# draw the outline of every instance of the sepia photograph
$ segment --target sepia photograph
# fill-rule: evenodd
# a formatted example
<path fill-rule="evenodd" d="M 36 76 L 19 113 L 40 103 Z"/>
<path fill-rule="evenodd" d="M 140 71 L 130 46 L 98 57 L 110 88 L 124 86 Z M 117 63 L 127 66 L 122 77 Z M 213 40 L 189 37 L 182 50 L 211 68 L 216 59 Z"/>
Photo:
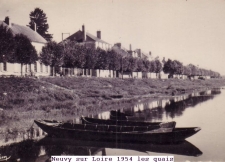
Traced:
<path fill-rule="evenodd" d="M 15 162 L 73 162 L 78 161 L 97 162 L 162 162 L 225 161 L 224 151 L 225 147 L 224 137 L 225 131 L 222 125 L 225 121 L 225 59 L 225 0 L 90 0 L 0 0 L 0 161 Z"/>

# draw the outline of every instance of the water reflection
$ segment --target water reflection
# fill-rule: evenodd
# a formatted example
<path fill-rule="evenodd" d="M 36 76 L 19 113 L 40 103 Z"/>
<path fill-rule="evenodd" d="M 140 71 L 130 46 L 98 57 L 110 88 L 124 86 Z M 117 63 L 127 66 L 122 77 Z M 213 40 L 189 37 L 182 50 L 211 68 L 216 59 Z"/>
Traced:
<path fill-rule="evenodd" d="M 154 120 L 160 121 L 162 120 L 164 116 L 172 118 L 174 118 L 177 116 L 182 116 L 185 109 L 188 108 L 192 108 L 201 103 L 212 99 L 217 95 L 221 93 L 220 89 L 213 89 L 211 90 L 204 91 L 198 92 L 194 92 L 190 94 L 187 94 L 171 98 L 152 100 L 148 101 L 150 100 L 143 101 L 136 103 L 133 107 L 127 108 L 121 108 L 120 111 L 125 113 L 126 114 L 132 114 L 134 119 L 141 119 L 147 121 L 156 121 Z M 102 119 L 110 119 L 110 112 L 105 112 L 95 115 L 89 115 L 92 117 Z"/>
<path fill-rule="evenodd" d="M 78 140 L 60 139 L 46 137 L 38 141 L 32 140 L 27 140 L 9 145 L 3 146 L 0 149 L 0 155 L 10 157 L 9 162 L 18 161 L 24 161 L 28 162 L 39 161 L 50 161 L 51 155 L 71 155 L 75 156 L 84 155 L 94 155 L 98 154 L 103 155 L 110 155 L 110 152 L 106 152 L 106 148 L 121 149 L 132 150 L 146 153 L 150 152 L 165 153 L 182 155 L 189 156 L 198 156 L 202 154 L 202 153 L 197 147 L 190 143 L 186 141 L 177 144 L 169 145 L 144 144 L 132 143 L 134 144 L 128 143 L 115 143 L 95 141 L 84 141 Z"/>
<path fill-rule="evenodd" d="M 102 155 L 110 155 L 110 153 L 108 153 L 104 150 L 107 148 L 120 149 L 133 150 L 146 153 L 147 152 L 151 152 L 166 153 L 183 155 L 190 156 L 198 156 L 202 154 L 202 152 L 195 146 L 189 142 L 187 141 L 180 143 L 168 145 L 164 144 L 153 144 L 133 143 L 117 143 L 111 142 L 91 141 L 76 140 L 62 139 L 54 139 L 47 137 L 38 142 L 37 144 L 40 145 L 44 145 L 45 148 L 49 148 L 53 147 L 58 148 L 62 147 L 69 148 L 74 147 L 79 148 L 83 148 L 83 150 L 88 150 L 86 153 L 85 151 L 81 153 L 75 151 L 71 151 L 77 155 L 87 155 L 87 153 L 90 155 L 94 155 L 98 153 L 96 152 L 101 152 Z M 61 155 L 63 153 L 69 156 L 71 152 L 66 152 L 64 149 L 64 152 L 58 152 L 57 155 Z M 55 154 L 57 152 L 53 152 L 49 155 Z"/>
<path fill-rule="evenodd" d="M 21 142 L 12 144 L 5 146 L 1 146 L 0 148 L 0 152 L 1 156 L 6 156 L 11 158 L 7 161 L 21 161 L 32 162 L 40 155 L 40 151 L 41 147 L 40 146 L 36 146 L 33 140 L 26 140 Z"/>

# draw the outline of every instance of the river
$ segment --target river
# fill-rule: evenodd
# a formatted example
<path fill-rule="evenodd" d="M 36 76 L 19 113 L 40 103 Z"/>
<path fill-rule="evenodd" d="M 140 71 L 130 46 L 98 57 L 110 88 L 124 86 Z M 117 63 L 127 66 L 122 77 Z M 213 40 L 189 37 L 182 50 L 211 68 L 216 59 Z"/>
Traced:
<path fill-rule="evenodd" d="M 10 157 L 9 161 L 45 161 L 50 158 L 51 155 L 90 155 L 130 155 L 157 156 L 161 155 L 166 156 L 173 155 L 176 161 L 225 161 L 224 149 L 225 151 L 224 132 L 225 134 L 223 123 L 225 123 L 225 110 L 223 107 L 225 104 L 225 89 L 214 89 L 201 92 L 194 92 L 188 95 L 177 96 L 169 99 L 162 98 L 158 99 L 151 99 L 140 100 L 131 107 L 121 107 L 120 111 L 131 114 L 134 116 L 145 119 L 147 121 L 161 121 L 165 122 L 172 121 L 176 121 L 176 127 L 200 127 L 201 131 L 190 137 L 182 143 L 176 144 L 148 144 L 126 143 L 97 142 L 91 141 L 67 140 L 61 140 L 56 139 L 44 138 L 38 141 L 34 140 L 28 140 L 1 147 L 0 152 L 1 156 L 5 156 Z M 99 114 L 88 114 L 92 117 L 106 119 L 110 118 L 110 112 L 105 111 Z M 38 132 L 39 136 L 43 133 Z"/>

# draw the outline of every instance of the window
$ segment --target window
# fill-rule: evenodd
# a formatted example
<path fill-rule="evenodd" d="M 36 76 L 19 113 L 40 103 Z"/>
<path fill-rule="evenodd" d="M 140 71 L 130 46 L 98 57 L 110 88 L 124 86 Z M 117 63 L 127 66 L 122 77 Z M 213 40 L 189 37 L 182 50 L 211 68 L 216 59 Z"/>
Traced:
<path fill-rule="evenodd" d="M 7 71 L 7 63 L 5 62 L 3 62 L 3 71 Z"/>

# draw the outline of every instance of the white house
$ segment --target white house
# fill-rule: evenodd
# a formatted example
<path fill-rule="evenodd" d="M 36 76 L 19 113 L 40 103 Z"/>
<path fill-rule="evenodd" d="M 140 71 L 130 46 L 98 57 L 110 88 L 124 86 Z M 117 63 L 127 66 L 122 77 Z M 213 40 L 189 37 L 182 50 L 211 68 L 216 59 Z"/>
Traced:
<path fill-rule="evenodd" d="M 39 55 L 42 49 L 42 48 L 47 42 L 43 37 L 36 32 L 36 27 L 34 31 L 30 28 L 26 26 L 19 25 L 14 23 L 11 23 L 9 17 L 6 17 L 4 21 L 1 21 L 0 19 L 0 25 L 1 25 L 7 28 L 13 35 L 14 36 L 18 34 L 21 34 L 25 35 L 29 39 L 31 43 L 35 48 L 38 54 Z M 29 75 L 32 73 L 36 76 L 49 76 L 50 74 L 50 67 L 44 65 L 38 61 L 34 64 L 28 65 L 24 65 L 22 69 L 22 74 L 25 75 Z M 11 64 L 13 63 L 3 62 L 5 63 L 0 63 L 0 75 L 15 75 L 20 76 L 21 74 L 21 65 L 17 63 Z"/>

